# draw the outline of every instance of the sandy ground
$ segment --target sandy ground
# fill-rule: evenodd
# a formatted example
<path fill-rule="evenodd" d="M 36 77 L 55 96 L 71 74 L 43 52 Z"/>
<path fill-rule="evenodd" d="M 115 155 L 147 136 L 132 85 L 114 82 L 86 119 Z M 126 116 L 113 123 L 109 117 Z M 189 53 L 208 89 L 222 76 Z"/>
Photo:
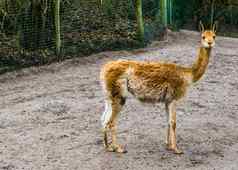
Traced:
<path fill-rule="evenodd" d="M 183 104 L 179 106 L 177 113 L 178 117 L 177 125 L 178 129 L 178 143 L 180 147 L 184 151 L 184 155 L 175 155 L 165 149 L 166 119 L 163 105 L 142 105 L 130 96 L 119 118 L 118 134 L 120 143 L 127 146 L 128 154 L 119 154 L 106 152 L 103 147 L 100 121 L 100 116 L 103 110 L 104 105 L 102 93 L 99 81 L 99 71 L 101 66 L 108 61 L 118 59 L 157 60 L 170 61 L 187 65 L 191 64 L 195 58 L 200 39 L 198 33 L 183 31 L 175 35 L 171 35 L 168 42 L 155 42 L 147 48 L 134 51 L 105 52 L 87 57 L 71 60 L 38 68 L 30 68 L 15 72 L 0 75 L 0 170 L 20 169 L 43 170 L 123 170 L 127 169 L 136 170 L 167 170 L 174 169 L 184 170 L 188 169 L 197 170 L 236 170 L 238 166 L 238 78 L 238 39 L 218 37 L 207 72 L 201 81 L 191 88 Z"/>

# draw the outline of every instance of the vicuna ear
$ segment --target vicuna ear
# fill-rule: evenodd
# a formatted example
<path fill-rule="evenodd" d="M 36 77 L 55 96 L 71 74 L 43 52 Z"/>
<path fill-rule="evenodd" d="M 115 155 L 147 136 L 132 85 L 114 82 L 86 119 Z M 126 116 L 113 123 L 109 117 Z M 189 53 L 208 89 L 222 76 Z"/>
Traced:
<path fill-rule="evenodd" d="M 216 33 L 217 27 L 217 21 L 213 24 L 212 29 L 212 30 L 215 34 Z"/>
<path fill-rule="evenodd" d="M 200 21 L 199 24 L 199 28 L 200 32 L 204 32 L 204 24 L 203 26 L 202 21 Z"/>

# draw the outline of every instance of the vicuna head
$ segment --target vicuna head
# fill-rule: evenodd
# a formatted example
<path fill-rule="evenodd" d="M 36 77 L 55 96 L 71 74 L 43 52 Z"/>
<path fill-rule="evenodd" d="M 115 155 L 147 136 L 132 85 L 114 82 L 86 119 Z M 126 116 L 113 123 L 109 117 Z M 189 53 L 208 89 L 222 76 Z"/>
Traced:
<path fill-rule="evenodd" d="M 217 25 L 216 27 L 216 23 L 212 25 L 212 28 L 208 30 L 206 30 L 205 31 L 204 26 L 200 20 L 199 28 L 201 33 L 201 41 L 202 47 L 207 48 L 211 48 L 215 45 L 216 29 Z"/>

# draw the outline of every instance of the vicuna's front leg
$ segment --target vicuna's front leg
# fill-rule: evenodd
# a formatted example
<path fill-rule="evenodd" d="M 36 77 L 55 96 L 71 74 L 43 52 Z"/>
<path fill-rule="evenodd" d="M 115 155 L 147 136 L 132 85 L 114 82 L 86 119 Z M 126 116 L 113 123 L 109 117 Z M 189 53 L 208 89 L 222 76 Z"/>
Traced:
<path fill-rule="evenodd" d="M 174 101 L 175 102 L 167 103 L 166 106 L 166 110 L 167 114 L 166 112 L 168 119 L 168 126 L 167 139 L 166 144 L 167 142 L 167 146 L 169 150 L 173 150 L 175 152 L 173 153 L 179 154 L 183 153 L 182 151 L 177 148 L 176 139 L 176 102 Z"/>

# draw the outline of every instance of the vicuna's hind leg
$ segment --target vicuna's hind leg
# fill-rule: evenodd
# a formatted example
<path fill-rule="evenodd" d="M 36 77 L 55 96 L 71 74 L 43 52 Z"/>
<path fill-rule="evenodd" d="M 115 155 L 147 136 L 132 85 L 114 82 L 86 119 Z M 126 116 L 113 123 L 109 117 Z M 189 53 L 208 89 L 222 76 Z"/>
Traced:
<path fill-rule="evenodd" d="M 175 102 L 167 103 L 166 105 L 166 109 L 168 121 L 168 126 L 167 139 L 166 144 L 167 142 L 167 147 L 169 150 L 173 150 L 175 152 L 173 153 L 179 154 L 183 153 L 182 151 L 177 148 L 176 139 L 176 102 L 174 101 Z"/>
<path fill-rule="evenodd" d="M 113 97 L 111 101 L 107 100 L 107 101 L 104 114 L 102 115 L 102 119 L 104 138 L 104 143 L 107 150 L 110 151 L 122 153 L 127 152 L 121 146 L 117 144 L 116 133 L 116 123 L 118 114 L 120 111 L 122 107 L 125 102 L 125 98 L 116 96 L 117 97 Z M 108 133 L 111 133 L 111 141 L 112 141 L 109 145 L 108 138 Z"/>

